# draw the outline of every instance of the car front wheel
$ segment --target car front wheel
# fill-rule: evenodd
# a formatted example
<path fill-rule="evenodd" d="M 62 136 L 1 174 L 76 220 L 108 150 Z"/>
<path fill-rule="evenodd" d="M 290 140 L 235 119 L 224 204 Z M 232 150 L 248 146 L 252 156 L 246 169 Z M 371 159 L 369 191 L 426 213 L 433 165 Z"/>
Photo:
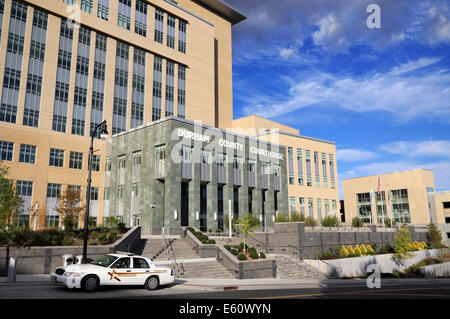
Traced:
<path fill-rule="evenodd" d="M 85 292 L 93 292 L 98 289 L 99 283 L 98 279 L 94 276 L 90 275 L 91 276 L 87 276 L 82 280 L 81 287 Z"/>
<path fill-rule="evenodd" d="M 148 278 L 147 279 L 145 283 L 145 288 L 149 290 L 154 290 L 158 288 L 159 286 L 159 279 L 157 277 L 153 276 Z"/>

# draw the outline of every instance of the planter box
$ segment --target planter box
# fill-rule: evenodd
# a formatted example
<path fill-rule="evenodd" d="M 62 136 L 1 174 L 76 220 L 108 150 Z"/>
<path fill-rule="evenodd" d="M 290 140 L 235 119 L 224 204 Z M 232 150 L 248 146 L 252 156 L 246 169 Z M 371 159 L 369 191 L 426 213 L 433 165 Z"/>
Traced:
<path fill-rule="evenodd" d="M 424 276 L 426 278 L 437 278 L 450 277 L 450 262 L 445 262 L 447 263 L 438 264 L 427 266 L 420 267 L 420 271 Z"/>
<path fill-rule="evenodd" d="M 226 249 L 222 246 L 217 246 L 216 250 L 217 256 L 217 260 L 229 271 L 235 274 L 236 279 L 246 279 L 269 278 L 276 278 L 276 264 L 275 260 L 265 260 L 267 259 L 240 261 L 232 254 Z"/>
<path fill-rule="evenodd" d="M 216 257 L 216 245 L 214 244 L 203 244 L 197 237 L 188 230 L 186 230 L 186 238 L 188 238 L 193 248 L 201 258 L 207 258 Z"/>
<path fill-rule="evenodd" d="M 403 265 L 398 265 L 392 258 L 393 254 L 387 254 L 371 256 L 358 257 L 329 260 L 325 262 L 317 260 L 303 260 L 308 264 L 317 268 L 329 278 L 333 277 L 344 278 L 366 277 L 372 273 L 367 271 L 368 266 L 374 264 L 380 266 L 381 272 L 384 273 L 391 273 L 398 272 L 407 268 L 412 265 L 417 263 L 427 257 L 435 257 L 437 250 L 423 250 L 414 252 L 414 257 L 406 260 Z M 336 271 L 337 268 L 340 271 Z"/>

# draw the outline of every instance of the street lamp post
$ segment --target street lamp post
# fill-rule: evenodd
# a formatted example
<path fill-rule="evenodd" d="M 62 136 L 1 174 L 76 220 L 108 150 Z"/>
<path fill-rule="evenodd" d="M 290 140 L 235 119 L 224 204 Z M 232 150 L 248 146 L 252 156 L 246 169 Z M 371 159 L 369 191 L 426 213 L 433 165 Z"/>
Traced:
<path fill-rule="evenodd" d="M 98 124 L 95 128 L 91 138 L 91 142 L 89 151 L 88 166 L 88 184 L 86 194 L 86 207 L 84 227 L 84 233 L 83 252 L 82 263 L 87 263 L 87 252 L 88 230 L 88 225 L 90 205 L 90 201 L 91 179 L 92 168 L 93 150 L 93 146 L 94 138 L 98 129 L 101 128 L 100 137 L 104 141 L 108 136 L 106 120 Z"/>

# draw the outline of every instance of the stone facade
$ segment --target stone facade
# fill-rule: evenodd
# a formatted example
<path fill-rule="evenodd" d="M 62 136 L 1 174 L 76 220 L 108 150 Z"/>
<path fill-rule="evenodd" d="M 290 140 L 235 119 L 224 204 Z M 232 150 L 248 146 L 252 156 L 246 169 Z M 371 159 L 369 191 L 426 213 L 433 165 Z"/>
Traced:
<path fill-rule="evenodd" d="M 110 147 L 111 169 L 105 184 L 110 187 L 109 208 L 109 216 L 118 216 L 129 226 L 138 223 L 142 228 L 143 234 L 161 234 L 163 227 L 166 234 L 180 234 L 181 227 L 191 226 L 204 231 L 219 229 L 222 225 L 223 216 L 229 212 L 233 213 L 235 218 L 250 212 L 265 222 L 267 230 L 273 229 L 276 211 L 280 214 L 288 214 L 288 204 L 286 168 L 286 147 L 189 121 L 171 117 L 113 136 Z M 140 155 L 140 160 L 135 160 Z"/>

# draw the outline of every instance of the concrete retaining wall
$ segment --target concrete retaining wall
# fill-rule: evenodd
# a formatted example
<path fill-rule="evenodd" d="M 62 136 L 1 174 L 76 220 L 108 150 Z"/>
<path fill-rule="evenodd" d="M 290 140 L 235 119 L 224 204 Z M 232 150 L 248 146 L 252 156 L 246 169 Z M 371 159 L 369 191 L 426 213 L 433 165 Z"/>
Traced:
<path fill-rule="evenodd" d="M 204 244 L 196 237 L 190 231 L 186 230 L 185 234 L 185 238 L 187 238 L 193 247 L 193 248 L 201 258 L 207 258 L 216 257 L 216 245 L 214 244 Z"/>
<path fill-rule="evenodd" d="M 274 254 L 284 254 L 299 255 L 299 259 L 312 259 L 326 251 L 334 248 L 338 248 L 344 245 L 376 244 L 378 248 L 389 246 L 394 242 L 398 226 L 391 229 L 377 228 L 375 224 L 368 227 L 355 228 L 351 227 L 305 227 L 304 222 L 292 222 L 288 223 L 275 223 L 274 233 L 256 233 L 251 244 L 260 249 L 264 247 L 267 253 Z M 422 227 L 409 226 L 412 232 L 412 241 L 427 241 L 427 230 Z"/>
<path fill-rule="evenodd" d="M 275 260 L 268 260 L 264 259 L 258 260 L 254 260 L 240 261 L 232 254 L 222 246 L 217 245 L 216 252 L 216 259 L 229 271 L 235 274 L 236 279 L 246 279 L 269 278 L 276 278 L 276 264 Z"/>
<path fill-rule="evenodd" d="M 394 273 L 405 269 L 419 262 L 427 257 L 434 257 L 438 250 L 426 250 L 424 251 L 418 251 L 414 252 L 414 257 L 406 260 L 403 265 L 400 265 L 392 258 L 393 254 L 387 254 L 371 256 L 347 258 L 332 260 L 327 260 L 326 263 L 318 260 L 303 260 L 308 264 L 317 268 L 328 277 L 350 278 L 361 277 L 367 277 L 367 275 L 373 273 L 373 271 L 369 272 L 367 270 L 368 266 L 374 264 L 379 266 L 382 273 Z"/>
<path fill-rule="evenodd" d="M 14 247 L 9 247 L 9 256 L 17 260 L 17 274 L 49 274 L 57 267 L 63 265 L 63 261 L 62 256 L 66 254 L 82 255 L 83 251 L 83 246 L 46 246 L 38 247 L 24 247 L 20 248 Z M 88 258 L 95 259 L 105 254 L 120 251 L 132 251 L 141 238 L 141 227 L 135 227 L 130 230 L 114 243 L 110 245 L 100 246 L 88 246 L 87 251 Z M 0 247 L 0 272 L 3 273 L 6 265 L 6 258 L 8 254 L 6 247 Z"/>
<path fill-rule="evenodd" d="M 450 277 L 450 262 L 446 262 L 448 263 L 445 263 L 433 265 L 421 267 L 420 268 L 421 273 L 423 274 L 425 278 L 437 278 Z"/>

